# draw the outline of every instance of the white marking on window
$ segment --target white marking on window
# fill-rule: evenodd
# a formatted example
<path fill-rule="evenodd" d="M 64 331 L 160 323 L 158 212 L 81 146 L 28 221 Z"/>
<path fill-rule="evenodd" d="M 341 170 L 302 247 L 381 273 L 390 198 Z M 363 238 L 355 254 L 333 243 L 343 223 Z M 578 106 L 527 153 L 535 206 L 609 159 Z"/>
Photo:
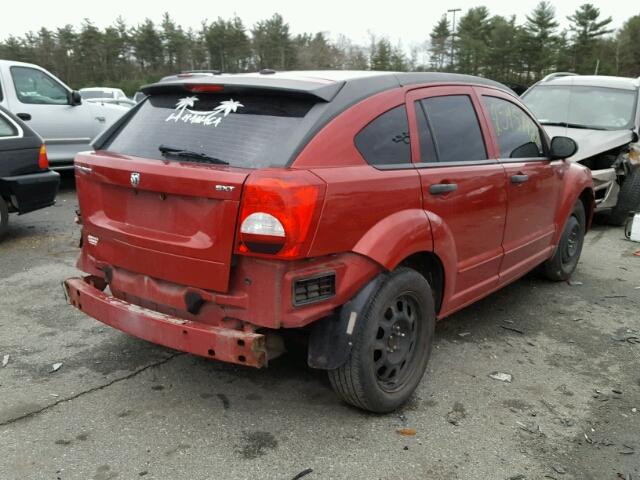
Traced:
<path fill-rule="evenodd" d="M 167 122 L 172 121 L 176 123 L 179 122 L 188 123 L 196 125 L 201 124 L 201 125 L 217 127 L 220 123 L 222 118 L 226 117 L 231 113 L 235 113 L 237 109 L 245 106 L 239 102 L 232 99 L 221 101 L 217 107 L 209 111 L 202 111 L 192 110 L 188 107 L 194 107 L 196 102 L 200 100 L 195 96 L 181 98 L 176 104 L 176 109 L 164 120 Z"/>

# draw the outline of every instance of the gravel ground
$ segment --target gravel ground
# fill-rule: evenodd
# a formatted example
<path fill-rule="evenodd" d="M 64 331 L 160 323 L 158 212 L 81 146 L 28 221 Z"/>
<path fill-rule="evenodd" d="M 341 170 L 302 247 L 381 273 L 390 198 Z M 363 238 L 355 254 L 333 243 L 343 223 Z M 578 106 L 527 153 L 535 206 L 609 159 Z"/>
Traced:
<path fill-rule="evenodd" d="M 621 229 L 598 225 L 588 234 L 581 262 L 571 283 L 551 284 L 533 273 L 439 324 L 429 371 L 411 402 L 401 411 L 388 415 L 370 415 L 345 405 L 335 397 L 323 373 L 307 369 L 303 352 L 290 352 L 263 371 L 223 364 L 160 348 L 107 327 L 66 305 L 59 282 L 78 273 L 74 267 L 79 232 L 73 221 L 76 200 L 72 180 L 66 178 L 56 207 L 11 219 L 10 235 L 0 246 L 0 360 L 9 354 L 7 366 L 0 368 L 0 480 L 55 479 L 292 479 L 310 468 L 307 479 L 640 479 L 640 367 L 640 269 L 640 258 L 631 255 L 640 245 L 625 241 Z M 511 384 L 490 378 L 492 372 L 510 373 Z M 52 373 L 54 363 L 63 365 Z"/>

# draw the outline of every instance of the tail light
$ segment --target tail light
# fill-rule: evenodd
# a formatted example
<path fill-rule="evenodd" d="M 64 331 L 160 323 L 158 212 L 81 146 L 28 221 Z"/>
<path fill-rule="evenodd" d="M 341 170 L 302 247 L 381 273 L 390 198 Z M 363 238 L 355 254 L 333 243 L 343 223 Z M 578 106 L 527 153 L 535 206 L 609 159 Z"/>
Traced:
<path fill-rule="evenodd" d="M 38 162 L 38 164 L 39 168 L 44 170 L 49 168 L 49 163 L 47 155 L 46 148 L 44 144 L 42 144 L 39 151 Z"/>
<path fill-rule="evenodd" d="M 244 185 L 240 220 L 238 253 L 247 254 L 276 256 L 280 258 L 294 259 L 303 256 L 311 241 L 312 227 L 317 220 L 324 197 L 324 183 L 311 173 L 306 171 L 265 171 L 252 173 Z"/>

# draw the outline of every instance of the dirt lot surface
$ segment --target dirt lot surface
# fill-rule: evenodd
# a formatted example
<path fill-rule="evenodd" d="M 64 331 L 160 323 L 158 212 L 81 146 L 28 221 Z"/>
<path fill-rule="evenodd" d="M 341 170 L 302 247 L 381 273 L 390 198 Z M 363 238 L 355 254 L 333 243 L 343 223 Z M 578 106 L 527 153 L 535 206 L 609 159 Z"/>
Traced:
<path fill-rule="evenodd" d="M 382 416 L 363 413 L 338 401 L 322 372 L 307 369 L 303 353 L 288 353 L 263 371 L 226 365 L 157 347 L 107 327 L 66 305 L 59 282 L 74 274 L 79 232 L 73 221 L 76 201 L 72 183 L 67 179 L 55 207 L 21 217 L 13 217 L 9 236 L 0 246 L 0 361 L 9 356 L 5 367 L 0 366 L 0 480 L 54 479 L 292 479 L 311 468 L 303 479 L 640 479 L 640 258 L 632 255 L 640 246 L 623 240 L 622 230 L 597 224 L 587 239 L 581 262 L 571 284 L 552 284 L 533 274 L 440 323 L 428 373 L 411 402 L 400 412 Z M 494 371 L 513 375 L 511 384 L 490 378 Z"/>

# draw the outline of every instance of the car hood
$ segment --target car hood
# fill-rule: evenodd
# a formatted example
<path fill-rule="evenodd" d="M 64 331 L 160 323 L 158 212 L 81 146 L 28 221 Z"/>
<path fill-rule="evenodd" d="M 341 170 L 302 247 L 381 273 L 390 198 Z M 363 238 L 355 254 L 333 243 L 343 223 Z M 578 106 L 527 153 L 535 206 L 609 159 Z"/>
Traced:
<path fill-rule="evenodd" d="M 543 126 L 551 139 L 555 136 L 564 136 L 572 138 L 578 145 L 578 152 L 570 159 L 577 162 L 628 143 L 632 141 L 632 130 L 606 130 L 578 129 L 553 126 Z"/>

